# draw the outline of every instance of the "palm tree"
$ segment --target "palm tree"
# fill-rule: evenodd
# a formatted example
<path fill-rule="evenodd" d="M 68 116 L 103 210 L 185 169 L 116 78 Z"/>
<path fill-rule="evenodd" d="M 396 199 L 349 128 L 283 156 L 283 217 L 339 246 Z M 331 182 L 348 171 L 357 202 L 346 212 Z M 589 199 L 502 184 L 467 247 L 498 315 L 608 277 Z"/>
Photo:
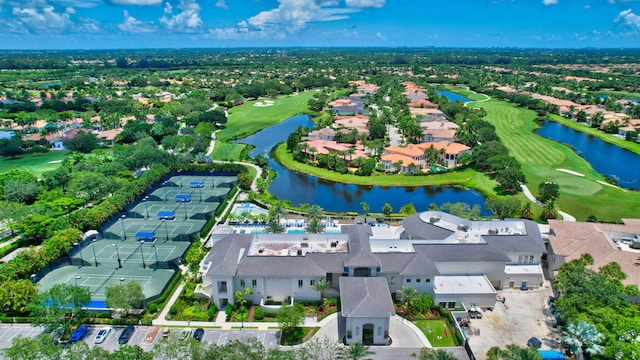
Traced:
<path fill-rule="evenodd" d="M 320 206 L 316 205 L 312 205 L 314 206 L 311 206 L 308 212 L 308 217 L 313 220 L 318 220 L 321 218 L 323 211 L 323 210 Z"/>
<path fill-rule="evenodd" d="M 507 345 L 506 350 L 502 352 L 501 359 L 508 360 L 542 360 L 542 356 L 539 354 L 535 348 L 531 347 L 526 348 L 520 347 L 514 344 L 509 344 L 511 345 Z"/>
<path fill-rule="evenodd" d="M 332 288 L 332 283 L 329 281 L 325 279 L 321 279 L 321 280 L 316 281 L 314 285 L 312 286 L 314 290 L 318 291 L 320 294 L 321 301 L 320 302 L 320 309 L 318 310 L 322 311 L 324 307 L 324 296 L 326 292 Z"/>
<path fill-rule="evenodd" d="M 269 214 L 270 220 L 275 221 L 279 223 L 281 219 L 282 218 L 287 215 L 287 211 L 284 207 L 282 203 L 282 202 L 279 201 L 269 209 Z"/>
<path fill-rule="evenodd" d="M 520 216 L 525 219 L 533 219 L 534 215 L 534 213 L 531 205 L 532 204 L 527 202 L 521 209 L 520 212 Z"/>
<path fill-rule="evenodd" d="M 505 353 L 505 351 L 496 346 L 492 346 L 487 352 L 486 356 L 487 360 L 500 360 Z"/>
<path fill-rule="evenodd" d="M 342 348 L 342 353 L 338 357 L 338 359 L 351 360 L 368 360 L 367 356 L 374 355 L 375 353 L 361 343 L 355 343 L 348 346 L 349 347 Z"/>
<path fill-rule="evenodd" d="M 417 299 L 419 296 L 417 289 L 412 287 L 406 286 L 402 286 L 402 287 L 398 292 L 403 300 L 407 308 L 407 309 L 411 310 L 413 304 Z"/>
<path fill-rule="evenodd" d="M 440 349 L 436 349 L 422 348 L 419 355 L 414 354 L 416 353 L 411 354 L 411 356 L 420 360 L 455 360 L 458 358 L 445 350 Z"/>
<path fill-rule="evenodd" d="M 307 233 L 310 233 L 319 234 L 324 232 L 324 228 L 318 219 L 312 219 L 307 225 L 305 229 Z"/>
<path fill-rule="evenodd" d="M 605 336 L 597 331 L 595 325 L 581 320 L 578 324 L 572 323 L 568 324 L 566 328 L 562 333 L 563 342 L 571 346 L 576 355 L 583 355 L 585 352 L 591 356 L 598 355 L 602 355 L 604 352 L 604 347 L 599 344 L 604 341 Z"/>
<path fill-rule="evenodd" d="M 363 200 L 360 204 L 361 207 L 365 216 L 368 216 L 369 214 L 370 207 L 368 203 L 364 201 Z"/>
<path fill-rule="evenodd" d="M 553 199 L 549 199 L 544 205 L 543 207 L 542 214 L 541 213 L 542 218 L 546 220 L 549 219 L 556 219 L 558 216 L 558 212 L 556 208 L 555 207 L 555 203 Z"/>

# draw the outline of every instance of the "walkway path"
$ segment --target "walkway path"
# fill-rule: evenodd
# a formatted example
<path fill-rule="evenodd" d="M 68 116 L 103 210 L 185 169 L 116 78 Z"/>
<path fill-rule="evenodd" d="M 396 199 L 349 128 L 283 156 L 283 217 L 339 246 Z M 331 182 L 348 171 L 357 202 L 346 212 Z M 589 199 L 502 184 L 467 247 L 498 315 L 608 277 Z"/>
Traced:
<path fill-rule="evenodd" d="M 528 188 L 525 184 L 521 183 L 521 187 L 524 194 L 528 199 L 536 204 L 540 205 L 544 205 L 534 197 Z M 567 213 L 557 209 L 558 213 L 562 216 L 563 221 L 573 222 L 577 221 L 575 217 Z"/>
<path fill-rule="evenodd" d="M 252 183 L 251 188 L 252 191 L 256 192 L 258 191 L 257 184 L 257 179 L 262 177 L 262 168 L 254 164 L 245 162 L 234 161 L 230 163 L 239 164 L 245 166 L 250 166 L 257 170 L 257 174 Z M 210 143 L 206 153 L 207 155 L 211 155 L 214 151 L 216 139 L 216 133 L 219 131 L 217 130 L 212 133 Z M 214 163 L 229 163 L 229 161 L 217 160 L 213 160 Z"/>

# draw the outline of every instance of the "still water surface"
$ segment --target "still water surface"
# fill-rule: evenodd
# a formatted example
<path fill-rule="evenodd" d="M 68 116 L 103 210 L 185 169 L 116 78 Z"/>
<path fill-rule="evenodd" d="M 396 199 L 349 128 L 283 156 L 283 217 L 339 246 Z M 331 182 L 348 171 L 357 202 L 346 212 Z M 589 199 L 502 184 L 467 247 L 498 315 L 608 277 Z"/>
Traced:
<path fill-rule="evenodd" d="M 440 205 L 447 202 L 463 202 L 472 205 L 477 204 L 481 206 L 483 216 L 490 214 L 484 207 L 484 196 L 476 190 L 465 190 L 454 188 L 429 186 L 410 188 L 393 186 L 389 187 L 373 186 L 359 186 L 352 184 L 343 184 L 326 181 L 310 175 L 289 171 L 277 162 L 269 157 L 269 165 L 277 174 L 276 178 L 270 184 L 269 191 L 280 199 L 289 201 L 295 206 L 305 203 L 318 205 L 327 211 L 342 212 L 352 211 L 361 212 L 360 202 L 365 202 L 369 205 L 372 212 L 380 212 L 385 203 L 390 203 L 396 213 L 403 206 L 412 202 L 418 211 L 426 210 L 431 202 Z M 298 126 L 313 127 L 313 121 L 306 115 L 298 115 L 288 119 L 281 123 L 264 129 L 257 133 L 236 142 L 254 145 L 255 149 L 250 152 L 250 156 L 254 157 L 260 155 L 268 156 L 273 147 L 287 138 Z"/>

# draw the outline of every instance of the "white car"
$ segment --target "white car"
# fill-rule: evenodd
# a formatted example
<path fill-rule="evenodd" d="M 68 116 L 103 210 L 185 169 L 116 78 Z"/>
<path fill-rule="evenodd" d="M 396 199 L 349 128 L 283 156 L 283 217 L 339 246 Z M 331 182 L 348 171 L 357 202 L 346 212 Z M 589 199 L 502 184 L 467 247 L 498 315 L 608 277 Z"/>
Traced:
<path fill-rule="evenodd" d="M 104 327 L 99 330 L 94 340 L 94 343 L 97 344 L 103 343 L 111 331 L 111 328 L 109 327 Z"/>

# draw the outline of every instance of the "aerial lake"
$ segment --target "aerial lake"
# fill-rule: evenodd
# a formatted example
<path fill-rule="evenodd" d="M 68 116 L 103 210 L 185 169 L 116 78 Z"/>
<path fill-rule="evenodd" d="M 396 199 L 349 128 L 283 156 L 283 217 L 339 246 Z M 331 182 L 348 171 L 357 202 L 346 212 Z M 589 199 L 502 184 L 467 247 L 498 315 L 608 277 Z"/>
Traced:
<path fill-rule="evenodd" d="M 609 178 L 616 180 L 619 186 L 630 189 L 636 190 L 640 190 L 640 155 L 608 143 L 598 138 L 582 132 L 580 132 L 556 122 L 544 121 L 541 128 L 535 131 L 541 136 L 569 145 L 581 156 L 592 165 L 593 168 L 601 174 Z"/>
<path fill-rule="evenodd" d="M 360 186 L 352 184 L 345 184 L 326 181 L 310 175 L 290 171 L 269 157 L 269 166 L 276 172 L 277 176 L 270 184 L 269 191 L 280 199 L 289 201 L 295 206 L 305 203 L 320 206 L 327 211 L 342 212 L 352 211 L 361 212 L 360 202 L 365 202 L 369 205 L 372 212 L 380 212 L 385 203 L 390 203 L 396 213 L 403 206 L 412 202 L 418 211 L 426 210 L 431 202 L 440 205 L 447 202 L 463 202 L 471 205 L 480 204 L 483 215 L 490 215 L 483 205 L 485 200 L 482 194 L 474 190 L 466 190 L 450 187 L 437 187 L 433 186 L 415 187 L 410 188 L 393 186 L 388 187 L 374 186 Z M 313 122 L 308 115 L 297 115 L 248 137 L 235 141 L 239 143 L 251 144 L 256 147 L 248 154 L 253 157 L 260 155 L 268 156 L 272 148 L 287 138 L 298 126 L 313 127 Z"/>
<path fill-rule="evenodd" d="M 441 96 L 445 97 L 451 102 L 460 101 L 465 102 L 469 102 L 473 101 L 473 100 L 466 98 L 458 94 L 448 91 L 440 90 L 436 90 L 436 94 L 437 93 Z"/>

